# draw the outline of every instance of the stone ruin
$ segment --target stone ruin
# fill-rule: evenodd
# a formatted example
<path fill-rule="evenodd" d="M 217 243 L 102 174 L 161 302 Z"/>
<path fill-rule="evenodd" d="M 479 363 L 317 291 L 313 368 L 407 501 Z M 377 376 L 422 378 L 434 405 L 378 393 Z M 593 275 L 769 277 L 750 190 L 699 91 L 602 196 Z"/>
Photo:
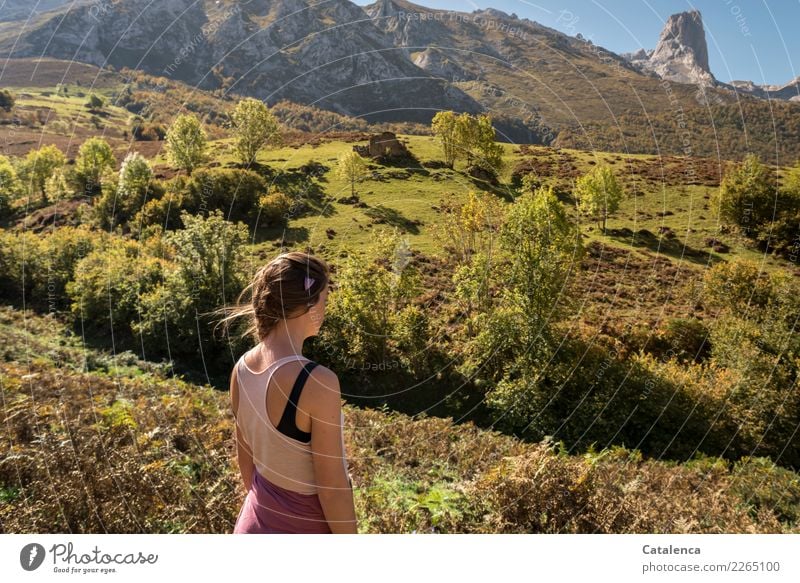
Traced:
<path fill-rule="evenodd" d="M 410 153 L 405 146 L 397 138 L 394 132 L 385 131 L 369 137 L 369 144 L 364 146 L 360 145 L 354 145 L 352 149 L 363 157 L 378 158 L 401 158 L 410 156 Z"/>

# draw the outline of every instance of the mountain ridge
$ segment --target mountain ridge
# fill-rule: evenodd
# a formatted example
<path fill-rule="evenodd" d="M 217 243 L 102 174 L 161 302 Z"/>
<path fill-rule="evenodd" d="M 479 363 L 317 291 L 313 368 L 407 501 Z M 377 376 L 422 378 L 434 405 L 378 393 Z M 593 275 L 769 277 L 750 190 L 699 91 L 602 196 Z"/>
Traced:
<path fill-rule="evenodd" d="M 709 133 L 698 153 L 713 154 L 717 138 L 708 104 L 731 109 L 725 116 L 735 115 L 741 100 L 790 95 L 795 86 L 774 91 L 718 83 L 702 87 L 678 79 L 665 90 L 659 75 L 578 35 L 573 37 L 530 20 L 492 8 L 464 12 L 432 9 L 403 0 L 379 0 L 362 8 L 346 0 L 313 4 L 307 0 L 255 0 L 245 3 L 180 0 L 117 0 L 90 14 L 91 5 L 58 10 L 33 18 L 21 33 L 11 22 L 0 25 L 0 56 L 69 58 L 103 67 L 138 69 L 203 89 L 256 97 L 271 105 L 283 99 L 372 122 L 411 122 L 428 124 L 438 110 L 491 114 L 500 140 L 569 146 L 597 142 L 620 151 L 660 152 L 660 143 L 678 143 L 674 134 L 681 131 L 674 122 L 676 108 L 687 111 L 700 110 L 697 129 Z M 667 135 L 642 136 L 642 124 L 653 118 Z M 766 135 L 745 146 L 774 152 Z M 768 113 L 769 103 L 748 108 Z M 706 63 L 700 50 L 693 60 Z M 681 39 L 672 54 L 681 55 Z M 669 62 L 669 51 L 664 52 L 662 61 Z"/>

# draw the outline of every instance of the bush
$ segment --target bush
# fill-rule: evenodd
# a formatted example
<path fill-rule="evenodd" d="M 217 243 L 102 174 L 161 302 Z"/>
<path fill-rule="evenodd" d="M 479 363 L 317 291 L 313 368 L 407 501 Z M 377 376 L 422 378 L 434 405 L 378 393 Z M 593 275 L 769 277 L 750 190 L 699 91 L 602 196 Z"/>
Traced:
<path fill-rule="evenodd" d="M 13 95 L 10 91 L 6 89 L 2 89 L 0 92 L 0 108 L 8 112 L 14 107 L 15 103 L 15 99 Z"/>
<path fill-rule="evenodd" d="M 285 222 L 286 216 L 292 205 L 292 199 L 282 192 L 279 191 L 264 195 L 259 198 L 259 205 L 260 211 L 257 218 L 258 222 L 270 225 L 281 224 Z"/>
<path fill-rule="evenodd" d="M 143 254 L 140 244 L 134 241 L 113 238 L 108 245 L 94 250 L 76 265 L 74 280 L 67 285 L 67 293 L 72 301 L 71 310 L 75 321 L 86 331 L 97 334 L 113 334 L 116 340 L 132 337 L 132 327 L 140 315 L 139 298 L 162 282 L 165 263 L 161 260 Z"/>
<path fill-rule="evenodd" d="M 86 194 L 95 194 L 101 190 L 103 175 L 114 170 L 116 163 L 112 149 L 106 141 L 97 137 L 93 137 L 86 140 L 80 147 L 76 161 L 76 175 Z"/>
<path fill-rule="evenodd" d="M 150 201 L 145 204 L 135 222 L 144 226 L 156 224 L 164 225 L 168 230 L 179 227 L 179 215 L 182 210 L 195 215 L 207 216 L 215 210 L 223 211 L 229 220 L 252 222 L 258 215 L 258 206 L 268 188 L 266 180 L 253 171 L 237 169 L 199 169 L 191 177 L 177 176 L 165 185 L 166 191 L 162 198 Z M 277 213 L 283 209 L 286 203 L 286 196 L 276 196 L 265 200 L 270 206 L 269 213 Z"/>
<path fill-rule="evenodd" d="M 215 337 L 212 331 L 216 322 L 210 313 L 239 295 L 245 284 L 242 267 L 243 249 L 248 239 L 248 230 L 244 224 L 225 221 L 221 212 L 215 209 L 208 217 L 194 216 L 183 210 L 180 216 L 185 228 L 167 233 L 165 243 L 174 248 L 174 265 L 165 275 L 163 283 L 142 295 L 142 319 L 133 323 L 134 332 L 141 335 L 146 348 L 158 354 L 196 358 L 199 350 L 207 369 L 218 371 L 229 365 L 222 339 Z"/>
<path fill-rule="evenodd" d="M 124 160 L 120 169 L 118 182 L 104 185 L 102 196 L 97 199 L 93 208 L 96 223 L 104 228 L 112 228 L 116 225 L 125 225 L 134 216 L 140 212 L 148 199 L 160 199 L 164 194 L 164 189 L 161 184 L 153 179 L 153 172 L 147 160 L 137 152 L 131 152 Z"/>
<path fill-rule="evenodd" d="M 85 105 L 90 111 L 101 110 L 105 107 L 105 100 L 101 97 L 95 94 L 91 94 Z"/>
<path fill-rule="evenodd" d="M 749 154 L 744 160 L 727 171 L 716 194 L 712 199 L 712 206 L 718 209 L 720 218 L 723 222 L 737 226 L 747 236 L 755 237 L 760 229 L 775 219 L 782 213 L 797 210 L 798 198 L 793 192 L 777 189 L 775 177 L 770 168 L 763 164 L 755 154 Z"/>
<path fill-rule="evenodd" d="M 426 319 L 414 309 L 412 301 L 420 292 L 420 275 L 415 267 L 405 262 L 398 231 L 375 231 L 368 254 L 373 260 L 365 260 L 351 254 L 337 271 L 337 290 L 330 298 L 326 312 L 326 326 L 321 329 L 320 335 L 324 344 L 342 360 L 362 366 L 385 365 L 389 361 L 405 362 L 410 366 L 424 366 L 423 360 L 417 360 L 419 344 L 425 345 L 428 338 Z"/>
<path fill-rule="evenodd" d="M 37 235 L 30 232 L 18 232 L 0 231 L 0 294 L 12 302 L 20 302 L 24 297 L 27 304 L 42 309 L 65 309 L 69 307 L 69 301 L 66 295 L 66 285 L 73 277 L 77 263 L 94 249 L 102 244 L 104 236 L 83 227 L 64 226 L 47 235 Z"/>

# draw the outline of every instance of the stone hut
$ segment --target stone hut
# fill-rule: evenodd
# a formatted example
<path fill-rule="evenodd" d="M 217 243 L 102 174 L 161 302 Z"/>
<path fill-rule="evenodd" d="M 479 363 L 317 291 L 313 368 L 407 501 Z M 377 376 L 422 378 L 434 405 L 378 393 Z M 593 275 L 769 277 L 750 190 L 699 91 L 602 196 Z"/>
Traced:
<path fill-rule="evenodd" d="M 371 135 L 368 146 L 354 145 L 353 149 L 363 157 L 378 158 L 380 157 L 395 158 L 405 157 L 409 155 L 407 148 L 399 141 L 393 132 L 386 131 L 372 136 Z"/>

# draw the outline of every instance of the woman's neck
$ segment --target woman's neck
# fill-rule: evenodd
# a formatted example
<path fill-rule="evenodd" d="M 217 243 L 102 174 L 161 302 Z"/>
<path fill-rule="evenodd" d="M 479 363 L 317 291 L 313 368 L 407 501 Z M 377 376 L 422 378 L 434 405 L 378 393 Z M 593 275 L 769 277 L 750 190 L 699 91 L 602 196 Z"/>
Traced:
<path fill-rule="evenodd" d="M 284 323 L 280 323 L 260 342 L 263 355 L 272 361 L 292 355 L 302 355 L 302 349 L 306 336 L 305 331 L 297 327 L 288 326 Z"/>

